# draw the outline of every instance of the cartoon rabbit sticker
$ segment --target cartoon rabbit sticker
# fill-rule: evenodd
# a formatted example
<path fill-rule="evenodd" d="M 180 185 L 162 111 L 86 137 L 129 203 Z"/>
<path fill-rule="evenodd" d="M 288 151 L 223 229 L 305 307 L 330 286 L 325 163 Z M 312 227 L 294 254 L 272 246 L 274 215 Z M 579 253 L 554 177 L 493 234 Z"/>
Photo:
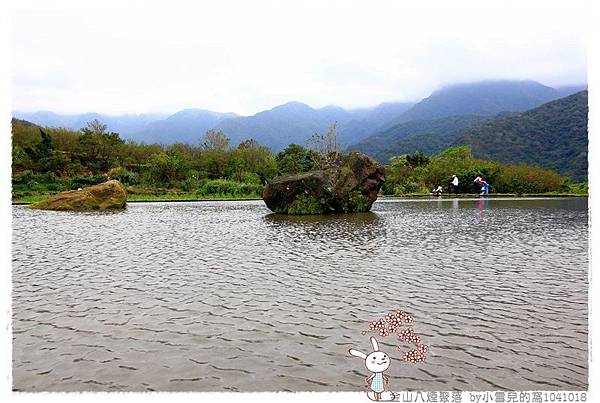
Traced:
<path fill-rule="evenodd" d="M 365 367 L 373 373 L 365 379 L 368 385 L 369 385 L 374 397 L 371 399 L 378 401 L 382 400 L 382 393 L 386 390 L 385 386 L 389 384 L 389 378 L 382 373 L 389 368 L 391 360 L 389 355 L 379 350 L 379 346 L 377 340 L 373 337 L 369 337 L 374 351 L 367 355 L 364 353 L 355 349 L 350 349 L 349 353 L 354 356 L 358 357 L 365 360 Z M 367 397 L 371 398 L 371 394 L 369 392 Z"/>

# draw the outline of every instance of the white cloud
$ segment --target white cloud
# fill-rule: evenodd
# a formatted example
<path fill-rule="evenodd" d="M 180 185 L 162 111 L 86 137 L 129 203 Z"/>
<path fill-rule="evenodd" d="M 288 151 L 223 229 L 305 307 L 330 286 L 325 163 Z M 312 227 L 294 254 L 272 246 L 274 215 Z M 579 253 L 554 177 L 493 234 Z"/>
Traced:
<path fill-rule="evenodd" d="M 13 108 L 17 110 L 51 110 L 59 112 L 95 111 L 109 113 L 159 111 L 172 112 L 185 107 L 200 107 L 214 110 L 253 113 L 290 100 L 302 101 L 314 106 L 333 104 L 349 107 L 371 105 L 384 101 L 417 99 L 446 83 L 502 78 L 535 79 L 550 86 L 586 81 L 585 15 L 587 3 L 582 1 L 514 1 L 492 2 L 470 1 L 435 2 L 429 1 L 220 1 L 193 2 L 175 1 L 89 1 L 83 2 L 30 0 L 14 3 L 12 13 Z"/>

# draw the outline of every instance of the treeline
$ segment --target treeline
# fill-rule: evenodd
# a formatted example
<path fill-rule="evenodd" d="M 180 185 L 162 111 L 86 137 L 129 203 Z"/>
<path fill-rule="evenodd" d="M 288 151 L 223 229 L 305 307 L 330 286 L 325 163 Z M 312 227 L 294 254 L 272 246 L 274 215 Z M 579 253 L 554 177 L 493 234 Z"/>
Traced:
<path fill-rule="evenodd" d="M 564 193 L 576 193 L 583 194 L 587 193 L 587 183 L 572 184 L 570 180 L 553 171 L 526 164 L 509 165 L 489 160 L 478 159 L 473 157 L 470 146 L 450 147 L 437 155 L 431 157 L 419 152 L 412 154 L 392 157 L 390 164 L 386 168 L 386 181 L 382 189 L 382 193 L 390 195 L 398 195 L 431 193 L 438 186 L 442 186 L 446 193 L 450 191 L 453 174 L 459 178 L 458 193 L 475 193 L 479 190 L 473 182 L 476 177 L 482 177 L 491 187 L 492 193 L 534 194 L 555 192 Z"/>
<path fill-rule="evenodd" d="M 208 131 L 203 137 L 199 145 L 179 144 L 164 146 L 156 144 L 149 145 L 121 139 L 119 134 L 107 131 L 105 125 L 98 121 L 92 121 L 79 131 L 75 131 L 59 128 L 41 128 L 24 121 L 13 120 L 12 164 L 13 174 L 13 198 L 43 192 L 51 192 L 74 189 L 112 179 L 117 179 L 124 183 L 132 193 L 163 193 L 169 191 L 194 192 L 200 195 L 214 195 L 256 197 L 260 195 L 264 183 L 278 175 L 297 173 L 313 169 L 319 158 L 319 154 L 298 145 L 292 145 L 278 154 L 250 139 L 232 147 L 227 137 L 220 131 Z"/>
<path fill-rule="evenodd" d="M 171 193 L 191 193 L 198 196 L 237 197 L 259 197 L 265 183 L 276 176 L 309 171 L 327 160 L 327 155 L 337 150 L 335 125 L 324 135 L 315 134 L 310 140 L 310 149 L 293 144 L 278 154 L 250 139 L 235 145 L 220 131 L 209 130 L 197 145 L 177 144 L 165 146 L 154 144 L 150 145 L 121 139 L 119 134 L 107 131 L 105 125 L 98 121 L 92 121 L 79 131 L 56 128 L 41 128 L 28 122 L 13 120 L 12 162 L 13 199 L 78 188 L 102 182 L 108 179 L 116 179 L 127 185 L 129 193 L 156 195 Z M 459 177 L 459 192 L 474 193 L 473 178 L 480 176 L 490 183 L 492 193 L 532 193 L 563 192 L 587 193 L 587 185 L 574 185 L 555 172 L 528 165 L 508 165 L 474 158 L 469 147 L 463 146 L 448 149 L 433 157 L 418 153 L 394 157 L 386 168 L 387 178 L 381 192 L 388 195 L 402 195 L 416 193 L 429 193 L 440 184 L 447 192 L 453 174 Z"/>

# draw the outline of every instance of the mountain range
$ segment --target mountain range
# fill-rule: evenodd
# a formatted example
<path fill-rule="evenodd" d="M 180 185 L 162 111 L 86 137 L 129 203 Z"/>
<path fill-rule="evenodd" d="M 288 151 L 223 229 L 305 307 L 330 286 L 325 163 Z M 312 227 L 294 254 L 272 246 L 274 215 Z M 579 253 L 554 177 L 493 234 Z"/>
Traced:
<path fill-rule="evenodd" d="M 534 81 L 485 81 L 473 84 L 459 84 L 447 86 L 435 92 L 418 103 L 412 108 L 398 117 L 392 124 L 397 124 L 413 120 L 435 119 L 455 115 L 471 115 L 492 116 L 505 111 L 524 111 L 563 96 L 560 90 L 546 86 Z"/>
<path fill-rule="evenodd" d="M 495 116 L 457 115 L 427 120 L 415 120 L 397 124 L 388 129 L 371 136 L 350 147 L 349 150 L 363 152 L 385 163 L 393 156 L 413 153 L 419 151 L 429 155 L 434 155 L 451 146 L 460 145 L 470 145 L 474 156 L 478 158 L 494 160 L 507 163 L 527 163 L 554 170 L 577 181 L 585 181 L 587 177 L 588 123 L 588 91 L 584 90 L 572 95 L 548 102 L 524 112 L 502 112 Z"/>
<path fill-rule="evenodd" d="M 83 128 L 87 122 L 97 119 L 108 126 L 108 130 L 123 134 L 123 138 L 128 138 L 132 134 L 144 130 L 149 123 L 168 118 L 168 114 L 157 113 L 137 114 L 127 114 L 118 116 L 95 113 L 73 114 L 58 114 L 50 111 L 24 112 L 14 111 L 13 117 L 31 122 L 41 126 L 56 127 L 61 127 L 76 130 Z"/>
<path fill-rule="evenodd" d="M 140 142 L 149 144 L 154 143 L 164 143 L 168 144 L 179 143 L 198 144 L 206 131 L 213 128 L 222 122 L 231 118 L 241 117 L 234 113 L 221 113 L 200 109 L 184 109 L 170 116 L 165 119 L 157 120 L 147 123 L 144 127 L 138 129 L 129 134 L 124 133 L 124 137 Z M 165 137 L 166 132 L 169 136 Z"/>
<path fill-rule="evenodd" d="M 586 85 L 552 88 L 531 80 L 519 81 L 500 80 L 450 85 L 440 89 L 418 102 L 387 102 L 371 108 L 347 109 L 332 105 L 316 109 L 299 102 L 289 102 L 250 116 L 216 112 L 202 109 L 186 109 L 173 114 L 147 114 L 114 116 L 91 113 L 76 115 L 63 115 L 50 112 L 14 112 L 13 116 L 39 125 L 79 129 L 92 119 L 97 119 L 108 125 L 109 130 L 120 133 L 122 138 L 147 143 L 171 144 L 178 143 L 199 144 L 204 133 L 210 129 L 222 130 L 229 138 L 232 146 L 251 138 L 277 152 L 292 143 L 304 145 L 313 133 L 324 134 L 332 124 L 336 124 L 339 143 L 343 149 L 362 151 L 385 163 L 391 156 L 419 151 L 432 155 L 458 142 L 472 145 L 475 156 L 495 158 L 508 162 L 524 162 L 537 163 L 578 179 L 584 178 L 587 173 L 587 137 L 583 151 L 583 128 L 587 136 L 587 109 L 583 111 L 581 106 L 565 107 L 574 100 L 582 102 L 581 90 L 587 89 Z M 562 150 L 555 153 L 556 162 L 551 164 L 551 150 L 543 147 L 554 144 Z M 535 130 L 548 132 L 548 139 L 539 133 L 536 142 L 530 139 Z M 510 142 L 499 140 L 503 135 L 498 133 L 510 133 Z M 573 165 L 565 161 L 571 156 L 578 162 Z M 540 153 L 535 144 L 546 151 Z M 555 130 L 546 122 L 553 122 Z M 568 98 L 575 93 L 579 94 L 574 98 Z M 514 148 L 514 158 L 509 157 Z M 564 99 L 556 104 L 550 102 Z M 531 125 L 524 123 L 529 118 Z M 564 141 L 559 141 L 561 134 Z"/>
<path fill-rule="evenodd" d="M 199 109 L 185 109 L 172 115 L 160 114 L 148 114 L 115 116 L 90 113 L 75 115 L 64 115 L 46 111 L 30 113 L 17 111 L 13 113 L 14 117 L 26 120 L 42 126 L 63 127 L 77 130 L 94 118 L 108 125 L 108 130 L 120 133 L 121 137 L 147 143 L 173 144 L 179 142 L 197 144 L 208 129 L 221 129 L 231 140 L 231 144 L 235 146 L 241 141 L 250 138 L 277 151 L 292 143 L 304 145 L 309 137 L 316 132 L 324 133 L 333 123 L 337 123 L 339 143 L 343 146 L 354 144 L 374 134 L 389 129 L 395 125 L 414 120 L 428 120 L 454 115 L 492 116 L 503 111 L 521 112 L 585 88 L 581 86 L 555 89 L 533 81 L 486 81 L 454 85 L 440 89 L 418 103 L 402 102 L 383 103 L 375 107 L 348 110 L 335 106 L 316 108 L 297 102 L 290 102 L 250 116 L 241 116 L 234 113 L 222 113 Z"/>
<path fill-rule="evenodd" d="M 122 138 L 147 143 L 171 144 L 178 143 L 197 144 L 208 129 L 222 130 L 230 139 L 232 146 L 252 137 L 260 143 L 278 151 L 293 143 L 304 145 L 309 137 L 315 133 L 325 133 L 332 124 L 337 123 L 338 140 L 342 146 L 346 146 L 367 136 L 413 106 L 415 103 L 401 102 L 382 103 L 376 107 L 348 110 L 333 105 L 316 109 L 299 102 L 289 102 L 250 116 L 243 116 L 232 113 L 223 113 L 200 109 L 184 109 L 172 115 L 151 114 L 114 116 L 89 113 L 78 115 L 63 115 L 45 111 L 31 113 L 15 111 L 12 116 L 43 126 L 62 127 L 77 130 L 93 119 L 97 119 L 106 124 L 109 131 L 119 132 Z"/>

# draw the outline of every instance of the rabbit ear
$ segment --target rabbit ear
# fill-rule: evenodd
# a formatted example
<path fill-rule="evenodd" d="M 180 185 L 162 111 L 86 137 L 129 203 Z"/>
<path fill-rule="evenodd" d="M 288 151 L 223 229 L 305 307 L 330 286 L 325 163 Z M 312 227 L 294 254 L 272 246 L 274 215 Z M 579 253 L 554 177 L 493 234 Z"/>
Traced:
<path fill-rule="evenodd" d="M 379 348 L 377 340 L 373 337 L 370 337 L 370 340 L 373 347 L 374 351 L 379 351 Z"/>
<path fill-rule="evenodd" d="M 358 357 L 362 359 L 366 359 L 367 355 L 364 353 L 360 351 L 354 349 L 350 349 L 349 352 L 352 355 Z"/>

